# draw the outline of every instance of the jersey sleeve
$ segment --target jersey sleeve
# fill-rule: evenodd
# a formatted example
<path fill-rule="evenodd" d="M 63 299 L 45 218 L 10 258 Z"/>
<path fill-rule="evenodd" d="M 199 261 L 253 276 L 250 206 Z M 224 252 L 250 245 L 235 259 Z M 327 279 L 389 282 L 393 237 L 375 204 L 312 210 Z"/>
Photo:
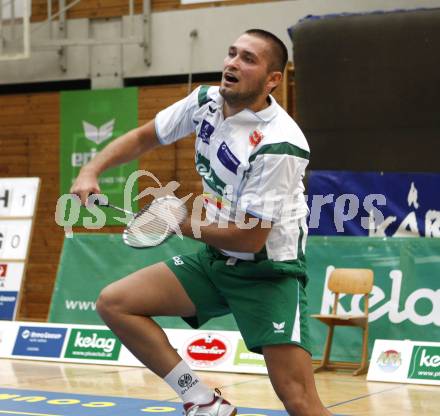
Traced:
<path fill-rule="evenodd" d="M 199 98 L 198 100 L 200 86 L 189 95 L 183 99 L 160 111 L 155 118 L 155 127 L 157 136 L 160 143 L 164 145 L 172 143 L 194 132 L 196 125 L 193 120 L 193 114 L 199 107 Z"/>
<path fill-rule="evenodd" d="M 288 143 L 284 143 L 273 151 L 270 147 L 261 153 L 254 156 L 251 162 L 248 178 L 239 198 L 238 205 L 239 209 L 255 217 L 273 222 L 280 221 L 284 213 L 293 209 L 296 204 L 296 196 L 303 192 L 302 178 L 303 178 L 308 161 L 308 152 Z"/>

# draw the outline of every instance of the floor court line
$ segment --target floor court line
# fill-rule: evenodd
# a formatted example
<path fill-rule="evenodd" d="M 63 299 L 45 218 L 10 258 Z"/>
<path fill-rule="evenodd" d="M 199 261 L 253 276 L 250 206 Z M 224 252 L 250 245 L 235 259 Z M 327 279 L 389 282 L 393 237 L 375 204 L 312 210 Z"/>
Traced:
<path fill-rule="evenodd" d="M 253 379 L 244 381 L 225 385 L 221 386 L 219 386 L 220 391 L 222 391 L 222 389 L 226 389 L 230 387 L 234 387 L 240 385 L 252 383 L 260 381 L 260 379 L 256 378 Z M 335 404 L 324 406 L 328 409 L 353 401 L 357 400 L 359 398 L 355 398 Z M 177 396 L 169 399 L 167 400 L 176 400 L 180 397 Z M 393 387 L 392 389 L 385 390 L 383 391 L 394 390 Z M 372 395 L 377 393 L 373 393 L 369 395 Z M 358 397 L 361 398 L 361 396 Z"/>
<path fill-rule="evenodd" d="M 383 393 L 391 391 L 400 389 L 406 386 L 402 384 L 395 387 L 394 387 L 378 391 L 355 397 L 351 399 L 347 400 L 327 406 L 326 406 L 328 409 L 346 404 L 352 402 L 359 400 L 376 395 L 383 394 Z"/>

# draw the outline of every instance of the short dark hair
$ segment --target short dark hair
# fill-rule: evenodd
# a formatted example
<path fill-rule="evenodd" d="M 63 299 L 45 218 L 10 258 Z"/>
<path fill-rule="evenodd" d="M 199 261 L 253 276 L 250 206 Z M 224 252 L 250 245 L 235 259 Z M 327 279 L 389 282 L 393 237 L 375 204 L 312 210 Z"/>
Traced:
<path fill-rule="evenodd" d="M 272 33 L 262 29 L 250 29 L 244 32 L 246 34 L 258 37 L 270 42 L 274 48 L 271 49 L 272 53 L 272 61 L 269 65 L 269 71 L 277 71 L 284 72 L 285 67 L 287 63 L 288 57 L 288 53 L 287 49 L 285 45 L 277 36 Z"/>

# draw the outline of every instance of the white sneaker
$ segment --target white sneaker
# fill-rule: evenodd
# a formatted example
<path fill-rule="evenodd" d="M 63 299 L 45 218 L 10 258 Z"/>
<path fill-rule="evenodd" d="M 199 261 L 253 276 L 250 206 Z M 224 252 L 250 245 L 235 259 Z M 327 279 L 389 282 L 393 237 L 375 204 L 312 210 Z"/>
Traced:
<path fill-rule="evenodd" d="M 227 400 L 223 399 L 218 390 L 216 388 L 216 392 L 213 399 L 210 403 L 202 404 L 185 403 L 184 408 L 185 412 L 183 413 L 187 416 L 235 416 L 237 412 L 237 408 L 229 403 Z"/>

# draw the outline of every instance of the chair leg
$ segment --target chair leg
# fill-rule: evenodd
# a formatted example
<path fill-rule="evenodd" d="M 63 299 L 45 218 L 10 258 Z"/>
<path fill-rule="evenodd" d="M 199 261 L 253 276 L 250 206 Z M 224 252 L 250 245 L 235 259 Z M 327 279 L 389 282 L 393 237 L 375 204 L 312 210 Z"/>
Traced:
<path fill-rule="evenodd" d="M 363 328 L 363 338 L 362 347 L 361 360 L 360 367 L 355 371 L 353 373 L 354 376 L 365 374 L 368 370 L 368 321 L 365 326 L 365 328 Z"/>
<path fill-rule="evenodd" d="M 328 368 L 330 354 L 332 342 L 334 331 L 334 327 L 332 324 L 329 328 L 326 340 L 323 357 L 322 356 L 321 364 L 316 368 L 314 370 L 315 373 L 325 370 Z"/>

